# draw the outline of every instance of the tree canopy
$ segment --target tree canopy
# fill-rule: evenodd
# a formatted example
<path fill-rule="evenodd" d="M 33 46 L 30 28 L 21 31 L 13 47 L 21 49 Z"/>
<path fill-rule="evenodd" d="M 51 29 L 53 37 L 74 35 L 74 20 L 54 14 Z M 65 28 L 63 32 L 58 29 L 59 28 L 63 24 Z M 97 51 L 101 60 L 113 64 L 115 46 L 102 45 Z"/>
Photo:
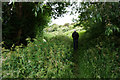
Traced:
<path fill-rule="evenodd" d="M 113 3 L 107 2 L 85 2 L 87 3 L 82 2 L 81 5 L 81 7 L 77 7 L 76 10 L 78 11 L 79 15 L 79 17 L 77 18 L 79 18 L 77 22 L 78 22 L 78 25 L 82 25 L 80 24 L 84 25 L 85 29 L 102 29 L 100 30 L 104 32 L 101 33 L 105 32 L 104 33 L 109 36 L 110 35 L 114 35 L 112 34 L 120 32 L 120 25 L 119 27 L 120 19 L 120 10 L 119 12 L 120 8 L 119 6 L 120 4 L 117 2 L 111 2 Z M 98 34 L 100 33 L 98 32 L 97 32 Z"/>
<path fill-rule="evenodd" d="M 106 2 L 83 2 L 79 3 L 82 5 L 78 6 L 77 7 L 76 2 L 71 3 L 69 2 L 45 2 L 47 3 L 41 2 L 17 2 L 10 4 L 6 2 L 3 2 L 2 6 L 3 10 L 3 17 L 2 15 L 3 21 L 3 33 L 2 31 L 3 37 L 3 41 L 9 45 L 3 45 L 6 46 L 11 46 L 13 43 L 17 45 L 21 43 L 26 43 L 25 40 L 27 37 L 34 38 L 38 33 L 38 36 L 42 35 L 42 31 L 45 26 L 48 26 L 48 24 L 51 20 L 51 18 L 56 18 L 62 16 L 62 14 L 66 13 L 67 12 L 66 7 L 71 6 L 73 6 L 73 10 L 70 12 L 74 14 L 73 11 L 74 9 L 79 14 L 77 22 L 78 23 L 77 25 L 83 26 L 85 29 L 91 32 L 91 34 L 95 33 L 96 35 L 97 36 L 103 34 L 105 34 L 109 36 L 112 35 L 119 35 L 120 29 L 119 22 L 120 24 L 120 9 L 119 5 L 120 5 L 118 2 L 114 2 L 110 3 Z"/>
<path fill-rule="evenodd" d="M 3 2 L 2 6 L 3 10 L 3 17 L 2 15 L 3 21 L 3 33 L 2 31 L 3 37 L 3 42 L 4 40 L 6 44 L 7 43 L 6 47 L 8 47 L 12 45 L 14 42 L 17 46 L 20 43 L 24 43 L 24 44 L 26 43 L 25 40 L 27 37 L 31 37 L 31 38 L 35 37 L 38 32 L 40 32 L 41 34 L 38 35 L 42 35 L 42 31 L 45 26 L 47 26 L 51 19 L 51 17 L 58 18 L 56 17 L 60 16 L 66 12 L 65 7 L 69 5 L 69 3 L 57 2 L 51 3 L 53 2 L 42 3 L 44 2 L 16 2 L 12 4 L 6 3 L 8 2 Z"/>

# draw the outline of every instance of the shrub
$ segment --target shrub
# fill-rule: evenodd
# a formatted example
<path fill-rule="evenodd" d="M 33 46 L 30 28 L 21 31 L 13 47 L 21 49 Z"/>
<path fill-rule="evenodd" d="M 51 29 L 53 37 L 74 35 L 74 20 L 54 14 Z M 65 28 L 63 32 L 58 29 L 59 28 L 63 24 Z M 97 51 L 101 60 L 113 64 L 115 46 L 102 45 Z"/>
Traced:
<path fill-rule="evenodd" d="M 59 40 L 55 40 L 53 39 L 49 41 L 41 38 L 37 39 L 34 39 L 34 43 L 33 41 L 32 43 L 28 37 L 28 43 L 27 47 L 23 48 L 20 48 L 23 46 L 16 46 L 14 51 L 4 49 L 3 47 L 2 50 L 2 63 L 3 61 L 2 68 L 2 77 L 5 78 L 70 78 L 74 77 L 72 72 L 72 68 L 70 67 L 74 64 L 70 61 L 71 55 L 72 53 L 71 52 L 70 45 L 63 45 Z"/>
<path fill-rule="evenodd" d="M 120 47 L 115 48 L 115 41 L 107 37 L 99 36 L 101 37 L 98 37 L 94 39 L 92 39 L 86 38 L 86 42 L 84 39 L 84 42 L 81 43 L 82 47 L 79 50 L 80 53 L 78 54 L 80 55 L 78 59 L 79 59 L 79 69 L 80 75 L 79 73 L 79 78 L 119 78 L 120 76 L 120 72 L 119 68 L 120 64 L 119 65 L 120 61 L 120 56 L 119 51 Z"/>

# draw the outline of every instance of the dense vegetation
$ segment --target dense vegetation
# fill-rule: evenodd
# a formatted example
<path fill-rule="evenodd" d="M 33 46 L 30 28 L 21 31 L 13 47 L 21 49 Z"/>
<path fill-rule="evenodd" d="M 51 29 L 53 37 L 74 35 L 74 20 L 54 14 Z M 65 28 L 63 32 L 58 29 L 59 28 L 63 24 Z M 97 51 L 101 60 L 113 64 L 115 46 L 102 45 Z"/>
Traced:
<path fill-rule="evenodd" d="M 28 42 L 29 42 L 26 48 L 23 49 L 19 46 L 17 46 L 15 47 L 15 51 L 5 51 L 2 55 L 4 59 L 3 62 L 3 69 L 2 67 L 3 72 L 2 73 L 3 77 L 12 78 L 62 78 L 70 78 L 74 77 L 72 71 L 71 66 L 73 66 L 73 64 L 70 60 L 71 56 L 71 46 L 67 44 L 63 45 L 64 42 L 60 42 L 60 40 L 55 38 L 51 40 L 44 41 L 42 38 L 36 39 L 34 39 L 34 42 L 31 42 L 28 37 Z M 65 36 L 60 36 L 63 37 Z M 3 50 L 4 52 L 4 49 Z M 72 76 L 69 76 L 70 75 Z"/>
<path fill-rule="evenodd" d="M 37 3 L 39 2 L 32 3 L 32 2 L 27 3 L 25 2 L 9 4 L 4 2 L 3 4 L 2 2 L 3 17 L 2 15 L 3 21 L 3 25 L 2 23 L 3 29 L 3 33 L 2 31 L 3 37 L 4 38 L 2 38 L 5 43 L 3 46 L 7 47 L 5 48 L 9 48 L 13 45 L 11 44 L 20 45 L 18 44 L 22 43 L 26 45 L 26 43 L 25 39 L 29 37 L 31 38 L 35 38 L 37 34 L 41 35 L 42 37 L 42 31 L 45 26 L 48 26 L 48 24 L 53 16 L 55 18 L 60 16 L 67 11 L 65 11 L 65 6 L 67 6 L 70 4 L 68 3 L 59 2 L 53 3 L 47 3 L 45 4 L 42 2 Z M 59 7 L 53 7 L 57 5 Z"/>
<path fill-rule="evenodd" d="M 82 6 L 77 8 L 77 10 L 80 14 L 79 17 L 77 26 L 78 25 L 82 25 L 80 24 L 84 25 L 86 30 L 90 29 L 91 32 L 91 30 L 93 31 L 98 30 L 100 31 L 95 33 L 100 34 L 104 33 L 109 36 L 117 35 L 118 37 L 120 30 L 120 25 L 119 27 L 120 18 L 119 20 L 120 14 L 120 6 L 119 8 L 120 4 L 119 3 L 111 2 L 112 3 L 107 2 L 105 3 L 101 2 L 97 3 L 95 2 L 91 2 L 89 3 L 81 3 Z"/>
<path fill-rule="evenodd" d="M 50 23 L 51 17 L 55 17 L 60 16 L 64 13 L 66 12 L 65 7 L 71 4 L 67 3 L 50 3 L 44 4 L 42 7 L 38 5 L 43 3 L 39 2 L 41 3 L 23 3 L 21 4 L 25 6 L 25 8 L 23 8 L 23 13 L 25 9 L 25 13 L 26 12 L 26 6 L 30 6 L 31 5 L 29 18 L 31 14 L 31 18 L 25 19 L 25 14 L 21 16 L 21 21 L 25 22 L 23 27 L 21 22 L 19 22 L 18 18 L 14 18 L 20 16 L 15 15 L 17 7 L 16 5 L 20 5 L 21 3 L 18 3 L 14 5 L 3 4 L 3 36 L 3 40 L 2 44 L 4 45 L 2 48 L 2 77 L 5 78 L 120 78 L 120 34 L 120 25 L 119 27 L 120 20 L 119 3 L 97 3 L 93 2 L 85 3 L 81 3 L 81 7 L 76 6 L 75 9 L 77 10 L 75 11 L 79 13 L 78 20 L 77 18 L 76 23 L 72 24 L 67 23 L 64 25 L 60 25 L 54 24 L 50 26 L 46 25 L 49 21 Z M 72 32 L 73 32 L 75 28 L 79 34 L 79 47 L 77 51 L 73 51 Z M 24 35 L 23 36 L 14 38 L 16 41 L 13 40 L 13 35 L 11 31 L 19 33 L 19 32 L 20 27 L 21 28 L 27 33 L 25 36 L 25 33 L 20 33 Z M 52 9 L 51 5 L 58 5 Z M 38 6 L 40 9 L 40 11 L 36 12 L 37 11 Z M 13 7 L 13 11 L 10 11 L 11 7 Z M 28 19 L 29 19 L 34 23 L 29 22 Z M 33 38 L 32 32 L 33 33 L 35 33 Z M 18 43 L 19 41 L 19 45 L 16 44 L 17 41 Z M 32 13 L 31 9 L 34 9 Z M 31 30 L 28 33 L 27 30 Z M 20 38 L 23 42 L 20 42 Z M 26 46 L 24 43 L 26 40 Z M 7 37 L 8 35 L 12 38 Z M 73 2 L 74 6 L 76 5 Z M 15 24 L 12 21 L 14 20 Z M 9 10 L 5 10 L 5 8 L 7 9 Z M 4 14 L 7 13 L 7 15 Z M 9 45 L 9 47 L 6 46 Z"/>

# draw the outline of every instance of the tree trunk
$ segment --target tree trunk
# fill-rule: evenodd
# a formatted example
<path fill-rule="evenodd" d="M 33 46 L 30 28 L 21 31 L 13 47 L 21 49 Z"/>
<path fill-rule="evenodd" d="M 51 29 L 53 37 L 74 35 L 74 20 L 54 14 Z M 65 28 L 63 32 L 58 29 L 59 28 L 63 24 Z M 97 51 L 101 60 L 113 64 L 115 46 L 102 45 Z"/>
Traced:
<path fill-rule="evenodd" d="M 22 30 L 21 27 L 18 31 L 17 36 L 17 41 L 16 43 L 18 46 L 21 38 Z"/>
<path fill-rule="evenodd" d="M 20 1 L 18 4 L 17 2 L 16 8 L 17 6 L 16 10 L 16 13 L 20 21 L 22 20 L 22 3 Z M 18 46 L 21 38 L 22 30 L 22 24 L 20 24 L 19 27 L 17 34 L 17 41 L 16 43 Z"/>

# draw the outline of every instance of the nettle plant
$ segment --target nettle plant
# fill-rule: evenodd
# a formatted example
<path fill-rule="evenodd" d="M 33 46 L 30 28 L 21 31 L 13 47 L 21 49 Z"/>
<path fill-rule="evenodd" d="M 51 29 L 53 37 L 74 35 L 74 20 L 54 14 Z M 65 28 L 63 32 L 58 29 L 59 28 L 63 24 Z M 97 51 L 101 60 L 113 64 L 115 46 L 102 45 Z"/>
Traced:
<path fill-rule="evenodd" d="M 13 49 L 15 50 L 8 50 L 4 48 L 2 50 L 2 77 L 5 78 L 65 78 L 74 77 L 72 72 L 72 68 L 71 67 L 73 64 L 70 60 L 71 55 L 70 46 L 66 46 L 69 48 L 65 49 L 66 45 L 63 45 L 63 44 L 59 42 L 59 45 L 57 41 L 58 40 L 49 42 L 44 39 L 44 41 L 41 37 L 41 39 L 34 39 L 34 42 L 32 42 L 31 43 L 30 38 L 27 39 L 28 43 L 27 47 L 23 48 L 22 49 L 22 44 L 21 46 L 17 46 Z"/>
<path fill-rule="evenodd" d="M 115 25 L 111 24 L 107 24 L 106 27 L 105 35 L 106 34 L 108 36 L 113 35 L 117 32 L 120 32 L 120 28 Z"/>

